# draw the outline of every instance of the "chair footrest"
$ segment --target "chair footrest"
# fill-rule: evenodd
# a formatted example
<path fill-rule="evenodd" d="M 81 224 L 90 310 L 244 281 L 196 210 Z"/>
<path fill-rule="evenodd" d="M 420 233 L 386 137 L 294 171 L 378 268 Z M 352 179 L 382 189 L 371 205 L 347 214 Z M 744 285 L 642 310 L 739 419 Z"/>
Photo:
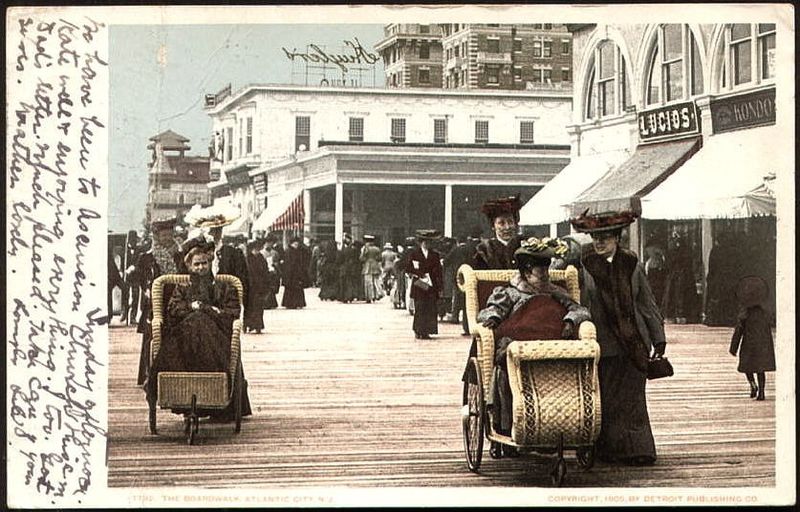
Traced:
<path fill-rule="evenodd" d="M 539 360 L 580 359 L 599 359 L 600 351 L 598 343 L 592 339 L 587 340 L 547 340 L 525 341 L 514 341 L 508 347 L 507 351 L 510 362 Z"/>
<path fill-rule="evenodd" d="M 229 392 L 228 375 L 224 372 L 159 372 L 158 377 L 158 405 L 163 408 L 191 407 L 192 395 L 196 396 L 196 405 L 199 409 L 205 406 L 212 407 L 218 407 L 225 406 L 229 399 Z"/>

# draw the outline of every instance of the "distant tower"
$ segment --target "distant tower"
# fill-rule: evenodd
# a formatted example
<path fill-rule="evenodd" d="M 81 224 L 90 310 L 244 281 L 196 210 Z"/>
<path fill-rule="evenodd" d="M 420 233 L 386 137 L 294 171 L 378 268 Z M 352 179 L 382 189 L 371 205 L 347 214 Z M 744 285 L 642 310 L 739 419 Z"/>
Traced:
<path fill-rule="evenodd" d="M 189 139 L 169 130 L 149 138 L 150 142 L 147 147 L 152 153 L 148 177 L 148 200 L 146 208 L 146 220 L 150 220 L 177 215 L 180 219 L 188 209 L 195 204 L 206 206 L 211 204 L 210 192 L 206 185 L 209 181 L 209 170 L 210 164 L 208 156 L 187 156 L 186 152 L 190 150 Z"/>

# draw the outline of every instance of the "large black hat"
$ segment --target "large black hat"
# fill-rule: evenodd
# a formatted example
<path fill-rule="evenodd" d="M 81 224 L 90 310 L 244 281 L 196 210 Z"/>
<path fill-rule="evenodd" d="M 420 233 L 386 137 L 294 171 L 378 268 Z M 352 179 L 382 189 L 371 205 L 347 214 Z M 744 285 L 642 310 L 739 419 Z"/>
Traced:
<path fill-rule="evenodd" d="M 762 304 L 766 300 L 768 293 L 768 286 L 765 280 L 758 276 L 747 276 L 740 279 L 737 285 L 736 292 L 736 296 L 739 303 L 742 307 L 746 308 Z"/>
<path fill-rule="evenodd" d="M 631 224 L 639 215 L 633 211 L 612 211 L 596 214 L 588 214 L 588 210 L 577 217 L 570 219 L 572 225 L 577 231 L 587 233 L 596 233 L 619 230 Z"/>
<path fill-rule="evenodd" d="M 421 241 L 425 240 L 430 241 L 440 239 L 441 235 L 439 231 L 434 229 L 419 229 L 415 231 L 415 236 L 417 240 Z"/>
<path fill-rule="evenodd" d="M 519 221 L 519 210 L 521 209 L 522 205 L 519 194 L 513 196 L 490 199 L 485 201 L 481 207 L 481 212 L 484 213 L 491 224 L 493 223 L 495 218 L 501 215 L 512 215 L 517 222 Z"/>
<path fill-rule="evenodd" d="M 206 240 L 203 236 L 197 237 L 187 240 L 183 245 L 183 261 L 188 266 L 193 256 L 199 252 L 206 252 L 209 256 L 209 260 L 214 259 L 214 254 L 215 244 Z"/>

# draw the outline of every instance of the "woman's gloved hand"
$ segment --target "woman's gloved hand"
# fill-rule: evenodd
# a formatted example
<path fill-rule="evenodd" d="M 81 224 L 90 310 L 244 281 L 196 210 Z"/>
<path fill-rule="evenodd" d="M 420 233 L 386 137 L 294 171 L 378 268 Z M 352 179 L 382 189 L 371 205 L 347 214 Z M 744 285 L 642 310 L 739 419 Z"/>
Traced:
<path fill-rule="evenodd" d="M 662 342 L 662 343 L 655 344 L 653 347 L 653 355 L 656 357 L 660 357 L 664 355 L 666 347 L 666 343 Z"/>
<path fill-rule="evenodd" d="M 481 324 L 485 327 L 490 329 L 494 329 L 499 325 L 500 321 L 501 320 L 497 317 L 490 317 Z"/>
<path fill-rule="evenodd" d="M 561 335 L 561 339 L 574 339 L 576 334 L 575 326 L 574 326 L 573 322 L 569 320 L 564 320 Z"/>

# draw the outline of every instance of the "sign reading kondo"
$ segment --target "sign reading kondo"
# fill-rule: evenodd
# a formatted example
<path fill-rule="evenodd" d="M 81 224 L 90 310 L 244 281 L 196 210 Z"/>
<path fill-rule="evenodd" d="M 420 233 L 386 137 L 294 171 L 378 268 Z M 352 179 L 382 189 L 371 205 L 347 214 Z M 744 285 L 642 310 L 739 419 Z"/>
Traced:
<path fill-rule="evenodd" d="M 694 102 L 685 102 L 643 111 L 638 113 L 639 138 L 641 143 L 661 141 L 700 133 L 700 123 L 698 111 Z"/>
<path fill-rule="evenodd" d="M 776 120 L 775 105 L 775 87 L 767 89 L 729 97 L 711 100 L 710 105 L 712 120 L 712 126 L 714 133 L 718 133 L 756 126 L 774 124 Z"/>

